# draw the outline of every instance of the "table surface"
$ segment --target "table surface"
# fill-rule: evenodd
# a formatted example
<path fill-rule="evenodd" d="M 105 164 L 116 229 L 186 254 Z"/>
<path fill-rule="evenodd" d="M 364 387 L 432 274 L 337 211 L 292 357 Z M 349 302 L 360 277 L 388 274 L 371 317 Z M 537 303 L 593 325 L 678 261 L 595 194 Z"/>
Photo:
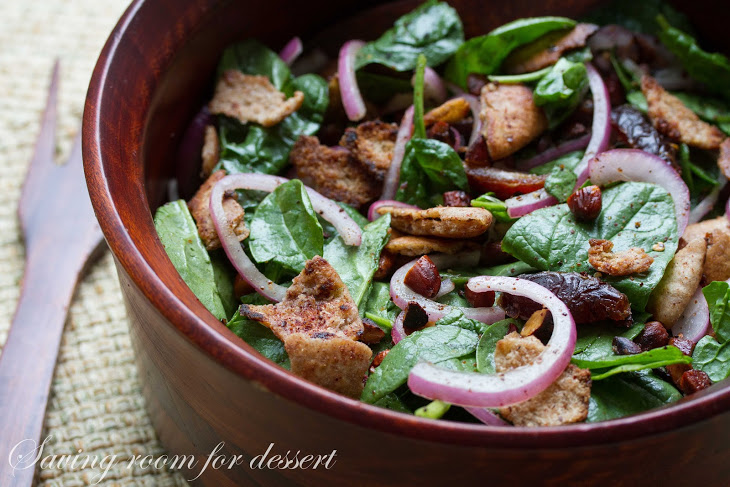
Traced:
<path fill-rule="evenodd" d="M 59 162 L 66 159 L 74 135 L 79 131 L 85 94 L 96 59 L 113 26 L 128 4 L 128 0 L 33 0 L 35 1 L 0 1 L 0 159 L 2 166 L 0 177 L 0 350 L 4 344 L 19 294 L 19 283 L 22 277 L 24 252 L 16 215 L 18 198 L 37 133 L 54 58 L 61 59 L 58 149 Z M 170 486 L 186 484 L 180 475 L 163 469 L 127 467 L 132 456 L 164 455 L 147 415 L 132 351 L 127 320 L 112 258 L 107 250 L 81 282 L 72 304 L 63 337 L 46 420 L 46 436 L 50 437 L 42 455 L 87 455 L 102 458 L 116 454 L 116 461 L 100 485 Z M 69 487 L 95 484 L 101 470 L 53 466 L 39 470 L 40 485 Z"/>

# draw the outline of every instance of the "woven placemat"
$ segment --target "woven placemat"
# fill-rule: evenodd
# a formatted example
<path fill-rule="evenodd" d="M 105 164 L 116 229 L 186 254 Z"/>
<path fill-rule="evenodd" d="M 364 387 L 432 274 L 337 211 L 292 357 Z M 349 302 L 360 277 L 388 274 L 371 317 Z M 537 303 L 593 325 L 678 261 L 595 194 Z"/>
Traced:
<path fill-rule="evenodd" d="M 96 483 L 102 470 L 62 464 L 39 470 L 40 486 L 126 485 L 153 486 L 186 485 L 181 476 L 162 469 L 129 467 L 129 460 L 138 455 L 163 455 L 162 450 L 146 412 L 132 352 L 126 316 L 112 258 L 107 250 L 79 285 L 64 332 L 46 420 L 46 435 L 50 437 L 42 456 L 80 454 L 102 458 L 116 455 L 116 460 L 102 482 Z M 60 161 L 67 156 L 73 136 L 79 131 L 85 94 L 96 59 L 109 33 L 127 5 L 127 0 L 66 0 L 16 1 L 0 1 L 0 160 L 2 164 L 0 175 L 0 346 L 4 343 L 19 294 L 24 254 L 16 216 L 18 198 L 37 132 L 54 58 L 61 59 L 58 154 Z"/>

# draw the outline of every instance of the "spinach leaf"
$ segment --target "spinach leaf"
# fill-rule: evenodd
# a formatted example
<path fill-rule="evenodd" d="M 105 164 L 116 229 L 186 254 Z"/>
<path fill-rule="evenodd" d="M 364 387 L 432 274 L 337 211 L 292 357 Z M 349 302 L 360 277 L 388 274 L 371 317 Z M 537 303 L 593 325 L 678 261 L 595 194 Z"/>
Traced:
<path fill-rule="evenodd" d="M 372 278 L 378 267 L 381 251 L 389 239 L 390 215 L 385 215 L 363 227 L 361 246 L 356 247 L 346 245 L 339 236 L 325 246 L 323 257 L 332 265 L 346 285 L 355 303 L 359 307 L 369 291 Z"/>
<path fill-rule="evenodd" d="M 423 139 L 413 138 L 407 143 L 401 170 L 401 185 L 396 194 L 396 199 L 423 208 L 428 208 L 437 205 L 443 192 L 458 189 L 468 191 L 468 182 L 461 159 L 451 146 L 434 139 Z"/>
<path fill-rule="evenodd" d="M 644 328 L 644 324 L 636 324 L 625 330 L 619 330 L 614 325 L 596 324 L 582 324 L 578 329 L 578 335 L 574 351 L 574 357 L 585 360 L 596 360 L 613 355 L 612 343 L 615 336 L 627 338 L 632 340 L 641 333 Z"/>
<path fill-rule="evenodd" d="M 522 261 L 518 261 L 511 263 L 503 264 L 481 269 L 477 275 L 501 276 L 512 277 L 528 273 L 532 273 L 538 270 L 538 269 Z"/>
<path fill-rule="evenodd" d="M 291 180 L 279 186 L 263 200 L 256 210 L 250 226 L 249 247 L 252 256 L 257 263 L 275 262 L 285 269 L 297 273 L 301 272 L 307 260 L 323 253 L 323 231 L 303 184 L 298 180 Z"/>
<path fill-rule="evenodd" d="M 548 119 L 550 129 L 554 128 L 573 112 L 587 91 L 588 85 L 587 72 L 585 66 L 582 62 L 572 62 L 562 57 L 552 68 L 550 72 L 539 81 L 534 91 L 534 101 L 537 106 L 542 106 Z"/>
<path fill-rule="evenodd" d="M 195 223 L 184 200 L 178 200 L 164 205 L 158 208 L 154 217 L 155 228 L 169 258 L 183 280 L 207 309 L 219 320 L 224 320 L 228 317 L 216 276 L 209 254 L 201 240 Z"/>
<path fill-rule="evenodd" d="M 709 53 L 700 48 L 696 40 L 690 35 L 677 28 L 672 27 L 664 16 L 660 15 L 656 18 L 661 27 L 658 37 L 667 48 L 678 58 L 689 75 L 696 80 L 701 82 L 710 90 L 730 99 L 730 60 L 725 56 L 719 53 Z"/>
<path fill-rule="evenodd" d="M 518 328 L 522 326 L 516 319 L 507 319 L 495 323 L 489 326 L 482 335 L 479 341 L 476 352 L 477 368 L 480 373 L 488 374 L 492 374 L 496 373 L 495 360 L 494 356 L 497 342 L 504 338 L 509 331 L 510 325 L 516 325 Z"/>
<path fill-rule="evenodd" d="M 428 361 L 436 364 L 454 358 L 462 357 L 475 351 L 479 336 L 473 332 L 459 327 L 446 325 L 426 328 L 415 332 L 404 338 L 392 348 L 375 371 L 368 379 L 361 397 L 362 401 L 370 404 L 374 403 L 406 383 L 408 375 L 413 366 L 419 361 Z"/>
<path fill-rule="evenodd" d="M 489 210 L 497 221 L 502 222 L 510 222 L 515 220 L 509 216 L 505 202 L 496 197 L 494 192 L 488 192 L 476 198 L 471 200 L 471 206 L 483 208 Z"/>
<path fill-rule="evenodd" d="M 555 160 L 536 167 L 530 170 L 531 173 L 540 175 L 547 174 L 548 176 L 545 182 L 545 190 L 561 202 L 565 202 L 573 191 L 577 177 L 575 170 L 582 160 L 583 155 L 583 151 L 576 151 L 563 155 Z"/>
<path fill-rule="evenodd" d="M 671 346 L 664 346 L 636 354 L 626 355 L 616 355 L 612 353 L 609 355 L 599 358 L 588 359 L 580 358 L 585 352 L 573 356 L 571 362 L 578 367 L 591 370 L 594 382 L 619 373 L 647 369 L 651 369 L 671 364 L 680 363 L 691 363 L 691 357 L 684 355 L 677 347 Z"/>
<path fill-rule="evenodd" d="M 693 93 L 675 92 L 674 95 L 678 98 L 689 108 L 704 120 L 715 124 L 728 135 L 730 135 L 730 104 L 718 99 L 699 95 Z"/>
<path fill-rule="evenodd" d="M 672 385 L 656 376 L 653 372 L 643 371 L 614 376 L 592 384 L 587 422 L 596 422 L 619 418 L 638 413 L 677 401 L 682 397 L 681 393 Z"/>
<path fill-rule="evenodd" d="M 411 12 L 396 20 L 394 26 L 375 41 L 367 43 L 357 54 L 356 69 L 372 63 L 378 63 L 397 71 L 407 71 L 414 68 L 419 55 L 425 55 L 429 66 L 437 66 L 448 59 L 464 41 L 463 27 L 457 12 L 446 3 L 429 0 Z"/>
<path fill-rule="evenodd" d="M 715 281 L 703 288 L 703 293 L 707 301 L 710 312 L 710 320 L 717 339 L 721 344 L 730 340 L 730 283 L 723 281 Z"/>
<path fill-rule="evenodd" d="M 464 313 L 459 309 L 453 309 L 450 313 L 438 320 L 435 324 L 437 326 L 446 325 L 457 326 L 480 334 L 484 332 L 488 325 L 476 320 L 470 319 L 464 316 Z"/>
<path fill-rule="evenodd" d="M 717 382 L 730 376 L 730 342 L 719 343 L 709 335 L 702 338 L 695 346 L 692 357 L 693 368 L 706 372 L 713 382 Z"/>
<path fill-rule="evenodd" d="M 502 84 L 517 84 L 534 82 L 540 80 L 552 70 L 552 65 L 539 70 L 527 73 L 516 75 L 488 75 L 489 82 L 490 81 Z"/>
<path fill-rule="evenodd" d="M 368 72 L 361 70 L 356 73 L 358 85 L 363 98 L 376 104 L 386 104 L 394 95 L 405 93 L 412 93 L 413 89 L 410 79 L 406 79 Z"/>
<path fill-rule="evenodd" d="M 287 369 L 290 369 L 290 362 L 283 343 L 275 336 L 271 330 L 258 322 L 244 318 L 237 311 L 227 324 L 230 330 L 259 352 L 263 356 L 270 360 Z"/>
<path fill-rule="evenodd" d="M 233 45 L 224 52 L 218 68 L 219 74 L 228 69 L 237 69 L 247 74 L 262 75 L 268 76 L 275 87 L 290 97 L 297 90 L 304 92 L 304 101 L 301 108 L 273 127 L 264 127 L 254 123 L 242 124 L 237 120 L 219 116 L 220 160 L 215 169 L 223 168 L 229 173 L 256 172 L 271 174 L 279 173 L 287 164 L 290 150 L 300 135 L 312 135 L 318 131 L 329 101 L 329 93 L 327 82 L 319 76 L 312 74 L 307 74 L 292 79 L 289 69 L 275 53 L 256 41 L 249 40 Z"/>
<path fill-rule="evenodd" d="M 633 31 L 657 36 L 661 30 L 656 18 L 658 14 L 664 15 L 673 24 L 688 32 L 693 32 L 692 27 L 688 19 L 663 0 L 616 0 L 592 10 L 586 18 L 586 21 L 602 25 L 617 24 Z"/>
<path fill-rule="evenodd" d="M 615 252 L 632 247 L 642 248 L 655 259 L 647 273 L 623 277 L 605 277 L 604 280 L 627 295 L 634 309 L 640 311 L 644 310 L 650 294 L 661 279 L 667 265 L 676 252 L 678 239 L 674 206 L 671 196 L 661 187 L 646 183 L 628 182 L 603 190 L 603 209 L 595 221 L 587 223 L 577 223 L 566 204 L 538 210 L 517 220 L 504 237 L 502 243 L 503 250 L 539 270 L 569 272 L 592 271 L 588 259 L 589 239 L 607 239 L 615 243 Z M 658 242 L 663 242 L 666 249 L 662 252 L 653 251 L 652 246 Z"/>
<path fill-rule="evenodd" d="M 384 396 L 380 399 L 372 404 L 373 405 L 387 409 L 393 410 L 399 412 L 409 414 L 413 414 L 413 411 L 406 406 L 400 398 L 395 393 L 391 393 Z"/>
<path fill-rule="evenodd" d="M 232 267 L 223 249 L 208 253 L 210 258 L 217 289 L 227 318 L 231 316 L 236 312 L 238 304 L 238 300 L 235 295 L 234 290 L 234 280 L 236 275 L 236 271 Z"/>
<path fill-rule="evenodd" d="M 390 297 L 390 287 L 389 283 L 381 282 L 373 282 L 370 288 L 369 294 L 364 306 L 360 308 L 362 316 L 366 317 L 372 320 L 382 328 L 387 329 L 392 328 L 393 322 L 401 310 L 394 304 Z"/>
<path fill-rule="evenodd" d="M 576 22 L 568 18 L 556 17 L 522 18 L 501 26 L 485 35 L 472 38 L 462 44 L 447 65 L 445 74 L 448 79 L 466 89 L 466 78 L 471 73 L 485 74 L 487 75 L 495 73 L 509 53 L 517 47 L 531 42 L 552 31 L 573 28 Z"/>

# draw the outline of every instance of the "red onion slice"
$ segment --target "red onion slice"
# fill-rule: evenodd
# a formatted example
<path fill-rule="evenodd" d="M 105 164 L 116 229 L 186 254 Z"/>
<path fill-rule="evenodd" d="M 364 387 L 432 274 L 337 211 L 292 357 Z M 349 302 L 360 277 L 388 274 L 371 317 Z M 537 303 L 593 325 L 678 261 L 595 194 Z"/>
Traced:
<path fill-rule="evenodd" d="M 695 344 L 703 337 L 707 334 L 710 324 L 709 308 L 701 286 L 692 297 L 687 307 L 677 321 L 671 327 L 672 333 L 676 336 L 681 333 L 685 338 L 691 341 Z"/>
<path fill-rule="evenodd" d="M 360 121 L 365 115 L 367 110 L 357 83 L 355 65 L 355 60 L 357 53 L 365 44 L 362 40 L 350 40 L 343 45 L 339 52 L 338 65 L 338 76 L 340 92 L 343 106 L 350 121 Z"/>
<path fill-rule="evenodd" d="M 611 133 L 610 113 L 611 111 L 610 99 L 607 88 L 598 71 L 593 67 L 591 63 L 586 63 L 589 84 L 593 99 L 593 107 L 594 111 L 592 124 L 591 137 L 582 160 L 577 167 L 575 171 L 578 177 L 575 187 L 577 189 L 581 187 L 588 177 L 588 166 L 590 161 L 598 154 L 606 150 L 609 144 Z"/>
<path fill-rule="evenodd" d="M 498 416 L 487 408 L 477 408 L 467 407 L 464 409 L 482 422 L 487 425 L 494 426 L 510 426 L 510 424 L 505 421 Z"/>
<path fill-rule="evenodd" d="M 508 214 L 511 218 L 517 218 L 523 216 L 541 208 L 556 205 L 559 201 L 542 188 L 527 194 L 511 197 L 505 201 Z"/>
<path fill-rule="evenodd" d="M 520 170 L 525 171 L 553 161 L 558 158 L 566 154 L 579 150 L 585 149 L 589 143 L 591 136 L 589 133 L 581 137 L 567 141 L 555 147 L 550 148 L 535 156 L 529 159 L 517 161 L 514 166 Z"/>
<path fill-rule="evenodd" d="M 440 77 L 432 68 L 426 66 L 424 73 L 424 95 L 437 103 L 443 103 L 447 97 L 447 90 L 443 80 Z M 415 73 L 411 80 L 411 85 L 415 84 Z"/>
<path fill-rule="evenodd" d="M 400 176 L 400 171 L 405 153 L 406 144 L 411 138 L 413 131 L 414 108 L 412 104 L 404 113 L 398 132 L 393 152 L 393 156 L 385 178 L 381 200 L 393 200 L 398 189 Z"/>
<path fill-rule="evenodd" d="M 730 197 L 726 203 L 725 214 L 726 218 L 730 221 Z"/>
<path fill-rule="evenodd" d="M 727 184 L 727 182 L 721 186 L 718 185 L 690 211 L 688 222 L 690 225 L 698 222 L 713 209 L 718 199 L 720 192 L 724 189 Z"/>
<path fill-rule="evenodd" d="M 441 283 L 439 290 L 434 298 L 437 299 L 447 294 L 455 289 L 455 284 L 449 279 L 444 279 Z"/>
<path fill-rule="evenodd" d="M 407 336 L 404 329 L 404 323 L 405 311 L 401 311 L 396 318 L 393 323 L 391 330 L 391 337 L 394 344 L 396 344 L 400 341 Z"/>
<path fill-rule="evenodd" d="M 470 147 L 475 141 L 478 137 L 481 130 L 482 123 L 480 116 L 480 101 L 476 96 L 469 94 L 464 93 L 459 96 L 466 100 L 469 104 L 472 114 L 473 122 L 472 131 L 468 143 Z"/>
<path fill-rule="evenodd" d="M 287 65 L 291 66 L 294 61 L 300 56 L 303 51 L 303 46 L 302 42 L 300 38 L 295 36 L 284 47 L 279 54 L 279 56 Z"/>
<path fill-rule="evenodd" d="M 240 275 L 260 294 L 272 301 L 281 301 L 285 295 L 287 289 L 273 282 L 260 272 L 245 253 L 237 237 L 230 227 L 222 203 L 225 192 L 233 190 L 243 189 L 273 192 L 278 186 L 290 180 L 282 177 L 255 173 L 240 173 L 226 176 L 216 183 L 211 192 L 210 201 L 210 212 L 217 233 L 227 256 Z M 334 202 L 318 193 L 309 187 L 305 186 L 314 210 L 335 227 L 347 245 L 360 245 L 362 234 L 360 227 L 345 211 Z"/>
<path fill-rule="evenodd" d="M 403 310 L 407 307 L 408 303 L 415 302 L 421 306 L 428 315 L 430 321 L 437 321 L 444 316 L 457 309 L 461 310 L 465 317 L 486 323 L 491 324 L 504 318 L 504 311 L 497 306 L 480 308 L 456 307 L 439 303 L 430 299 L 426 298 L 410 289 L 404 282 L 405 276 L 417 260 L 413 260 L 400 268 L 395 272 L 391 279 L 390 293 L 393 300 L 396 305 Z M 437 267 L 444 267 L 443 261 L 441 261 L 436 257 L 431 257 Z M 468 266 L 467 262 L 462 262 L 459 264 Z"/>
<path fill-rule="evenodd" d="M 481 276 L 470 279 L 467 284 L 468 288 L 475 292 L 497 291 L 527 297 L 543 305 L 551 312 L 554 322 L 552 335 L 544 350 L 531 365 L 519 367 L 499 374 L 481 374 L 448 370 L 425 362 L 418 363 L 409 374 L 408 385 L 412 392 L 423 397 L 441 400 L 455 405 L 471 407 L 503 407 L 530 399 L 550 386 L 562 373 L 570 362 L 576 340 L 576 332 L 575 323 L 566 305 L 547 289 L 528 280 L 506 277 Z"/>
<path fill-rule="evenodd" d="M 388 200 L 382 199 L 372 203 L 368 211 L 368 221 L 374 221 L 380 216 L 377 211 L 379 208 L 386 207 L 396 207 L 403 208 L 420 209 L 419 207 L 402 202 L 394 200 Z"/>
<path fill-rule="evenodd" d="M 667 191 L 674 201 L 678 230 L 678 235 L 682 235 L 688 223 L 690 212 L 690 196 L 688 188 L 678 173 L 662 159 L 655 155 L 636 149 L 614 149 L 600 154 L 590 161 L 589 171 L 591 182 L 599 186 L 618 181 L 634 181 L 651 183 L 659 185 Z"/>

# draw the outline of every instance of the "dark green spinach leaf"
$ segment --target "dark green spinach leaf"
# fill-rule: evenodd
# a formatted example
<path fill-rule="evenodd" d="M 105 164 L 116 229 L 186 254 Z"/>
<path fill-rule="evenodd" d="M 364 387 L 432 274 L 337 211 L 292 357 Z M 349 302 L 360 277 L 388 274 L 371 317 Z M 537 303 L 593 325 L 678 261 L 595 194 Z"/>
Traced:
<path fill-rule="evenodd" d="M 219 320 L 224 320 L 228 318 L 226 307 L 230 308 L 230 304 L 224 304 L 225 291 L 221 292 L 225 285 L 224 274 L 220 273 L 216 274 L 208 252 L 200 239 L 196 225 L 184 200 L 178 200 L 164 205 L 158 208 L 154 217 L 155 228 L 169 258 L 183 280 L 207 309 Z M 219 288 L 219 278 L 221 283 Z"/>
<path fill-rule="evenodd" d="M 592 384 L 587 422 L 596 422 L 619 418 L 638 413 L 677 401 L 683 396 L 673 385 L 657 377 L 652 371 L 642 371 L 614 376 Z"/>
<path fill-rule="evenodd" d="M 488 192 L 476 198 L 471 200 L 471 206 L 484 208 L 491 212 L 495 219 L 500 222 L 510 222 L 514 220 L 508 214 L 506 205 L 504 201 L 497 198 L 493 192 Z"/>
<path fill-rule="evenodd" d="M 713 382 L 718 382 L 730 376 L 730 341 L 720 343 L 712 337 L 708 335 L 699 340 L 694 349 L 692 357 L 692 362 L 693 368 L 706 372 Z"/>
<path fill-rule="evenodd" d="M 436 364 L 454 358 L 462 357 L 475 352 L 479 337 L 476 333 L 456 326 L 445 325 L 426 328 L 415 332 L 401 340 L 385 357 L 382 362 L 369 377 L 361 397 L 362 402 L 373 404 L 406 383 L 408 375 L 418 361 L 428 361 Z"/>
<path fill-rule="evenodd" d="M 468 191 L 468 183 L 465 171 L 461 159 L 451 146 L 434 139 L 423 139 L 413 138 L 407 143 L 400 177 L 401 185 L 396 194 L 396 200 L 426 208 L 432 207 L 439 203 L 442 193 L 455 189 L 460 189 Z"/>
<path fill-rule="evenodd" d="M 370 289 L 365 305 L 360 308 L 361 315 L 372 320 L 382 328 L 387 329 L 392 328 L 392 324 L 395 319 L 401 310 L 394 304 L 390 297 L 390 287 L 389 283 L 381 282 L 373 282 Z"/>
<path fill-rule="evenodd" d="M 572 62 L 562 57 L 552 68 L 550 72 L 539 81 L 534 91 L 534 101 L 537 106 L 542 106 L 548 119 L 550 128 L 554 128 L 558 125 L 574 111 L 587 91 L 588 85 L 587 72 L 585 66 L 582 62 Z"/>
<path fill-rule="evenodd" d="M 482 335 L 478 344 L 476 352 L 477 368 L 480 373 L 488 374 L 492 374 L 496 373 L 495 360 L 494 356 L 497 342 L 504 338 L 507 334 L 511 325 L 521 328 L 521 323 L 514 319 L 507 319 L 495 323 L 489 326 Z"/>
<path fill-rule="evenodd" d="M 274 335 L 272 331 L 260 323 L 243 317 L 237 311 L 227 324 L 230 330 L 259 352 L 263 356 L 268 359 L 287 369 L 290 369 L 290 362 L 283 343 Z"/>
<path fill-rule="evenodd" d="M 660 27 L 656 19 L 659 14 L 664 15 L 671 23 L 688 32 L 694 32 L 688 19 L 663 0 L 615 0 L 592 10 L 586 18 L 586 21 L 602 25 L 616 24 L 636 32 L 657 36 L 660 31 Z"/>
<path fill-rule="evenodd" d="M 249 248 L 253 258 L 258 263 L 274 262 L 286 269 L 298 274 L 304 267 L 307 260 L 323 253 L 323 231 L 303 184 L 298 180 L 291 180 L 279 186 L 263 200 L 256 210 L 250 226 Z"/>
<path fill-rule="evenodd" d="M 597 381 L 621 373 L 646 369 L 652 369 L 671 364 L 683 363 L 688 365 L 692 361 L 691 357 L 685 355 L 675 346 L 664 346 L 636 354 L 622 355 L 611 354 L 603 357 L 589 359 L 581 358 L 585 352 L 573 356 L 571 362 L 578 367 L 592 371 L 592 380 Z"/>
<path fill-rule="evenodd" d="M 473 331 L 479 334 L 484 332 L 488 325 L 479 321 L 467 318 L 460 309 L 453 309 L 450 313 L 438 320 L 435 324 L 435 326 L 447 325 L 456 326 Z"/>
<path fill-rule="evenodd" d="M 703 288 L 703 293 L 707 301 L 709 307 L 711 324 L 715 332 L 715 336 L 721 344 L 730 340 L 730 283 L 723 281 L 715 281 Z"/>
<path fill-rule="evenodd" d="M 378 39 L 365 45 L 357 54 L 356 68 L 359 69 L 368 64 L 378 63 L 397 71 L 407 71 L 414 68 L 419 55 L 425 55 L 429 66 L 436 66 L 447 60 L 459 47 L 464 41 L 463 27 L 457 12 L 446 3 L 430 0 L 411 12 L 399 18 L 391 29 L 387 31 Z"/>
<path fill-rule="evenodd" d="M 447 65 L 445 74 L 449 80 L 465 88 L 467 76 L 471 73 L 486 74 L 494 74 L 511 51 L 518 47 L 529 43 L 552 31 L 573 28 L 576 23 L 571 19 L 559 17 L 539 17 L 519 19 L 499 27 L 488 34 L 470 39 L 462 44 Z"/>
<path fill-rule="evenodd" d="M 547 174 L 548 176 L 545 182 L 545 190 L 561 202 L 565 202 L 573 191 L 577 178 L 575 170 L 580 163 L 584 154 L 583 151 L 576 151 L 563 155 L 555 160 L 536 167 L 530 170 L 531 173 L 540 175 Z"/>
<path fill-rule="evenodd" d="M 674 205 L 670 195 L 661 187 L 646 183 L 628 182 L 606 189 L 603 193 L 603 209 L 595 221 L 587 223 L 577 223 L 566 204 L 538 210 L 517 220 L 506 234 L 502 242 L 502 249 L 524 262 L 541 270 L 568 272 L 590 272 L 592 268 L 588 262 L 589 239 L 608 239 L 615 244 L 614 250 L 619 251 L 634 247 L 642 248 L 655 259 L 647 273 L 623 277 L 604 277 L 606 281 L 627 295 L 635 310 L 642 311 L 645 307 L 651 292 L 661 279 L 667 265 L 676 252 L 678 239 Z M 664 252 L 657 252 L 651 249 L 658 242 L 664 243 Z"/>

